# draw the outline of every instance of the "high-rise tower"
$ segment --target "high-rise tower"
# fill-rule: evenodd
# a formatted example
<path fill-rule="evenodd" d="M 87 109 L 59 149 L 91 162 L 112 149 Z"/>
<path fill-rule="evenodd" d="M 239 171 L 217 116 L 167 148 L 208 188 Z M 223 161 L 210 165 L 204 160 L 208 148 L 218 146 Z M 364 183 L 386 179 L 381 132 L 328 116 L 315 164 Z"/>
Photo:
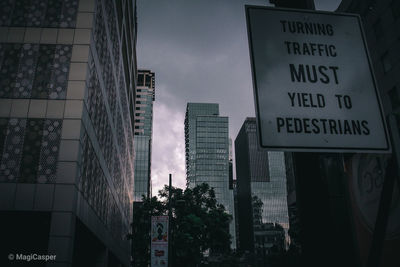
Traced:
<path fill-rule="evenodd" d="M 219 116 L 219 105 L 208 103 L 188 103 L 187 106 L 185 120 L 185 137 L 186 159 L 187 186 L 191 188 L 202 183 L 207 183 L 214 188 L 218 202 L 223 204 L 228 213 L 234 216 L 233 190 L 229 185 L 229 146 L 228 123 L 228 117 Z M 232 247 L 236 247 L 234 219 L 230 225 L 230 233 L 232 237 Z"/>
<path fill-rule="evenodd" d="M 132 213 L 133 163 L 133 116 L 135 97 L 134 93 L 136 73 L 136 5 L 134 0 L 61 0 L 41 1 L 8 0 L 0 2 L 0 219 L 3 226 L 0 231 L 1 239 L 0 266 L 9 266 L 7 255 L 12 253 L 56 255 L 55 259 L 47 263 L 59 266 L 128 266 L 130 261 L 130 247 L 125 235 L 129 232 Z"/>
<path fill-rule="evenodd" d="M 155 100 L 155 74 L 149 70 L 138 70 L 138 75 L 136 93 L 134 123 L 134 129 L 135 141 L 134 145 L 135 149 L 134 184 L 134 201 L 141 201 L 143 196 L 151 196 L 151 162 L 152 140 L 153 105 L 153 101 Z"/>

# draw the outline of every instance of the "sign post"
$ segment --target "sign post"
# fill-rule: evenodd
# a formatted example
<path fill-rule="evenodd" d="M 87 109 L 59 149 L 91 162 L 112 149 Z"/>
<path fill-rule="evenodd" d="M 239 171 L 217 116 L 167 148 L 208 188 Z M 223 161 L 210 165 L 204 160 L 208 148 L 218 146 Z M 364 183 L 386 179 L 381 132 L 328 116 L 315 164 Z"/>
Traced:
<path fill-rule="evenodd" d="M 168 216 L 152 216 L 151 221 L 151 267 L 168 267 L 168 237 L 169 239 L 168 230 Z"/>
<path fill-rule="evenodd" d="M 328 12 L 304 11 L 263 7 L 247 6 L 246 11 L 257 121 L 259 133 L 260 145 L 268 149 L 305 152 L 333 152 L 390 153 L 390 141 L 374 76 L 359 16 L 350 14 L 341 14 Z"/>
<path fill-rule="evenodd" d="M 302 249 L 301 264 L 307 266 L 359 266 L 358 251 L 353 238 L 351 213 L 348 204 L 348 191 L 343 166 L 343 152 L 370 153 L 391 153 L 391 146 L 379 96 L 359 17 L 356 15 L 262 7 L 246 6 L 246 12 L 257 121 L 260 145 L 267 149 L 293 152 L 293 164 L 296 186 L 296 201 L 300 222 L 300 237 Z M 270 0 L 278 6 L 314 9 L 313 0 Z M 326 154 L 333 151 L 337 154 Z"/>

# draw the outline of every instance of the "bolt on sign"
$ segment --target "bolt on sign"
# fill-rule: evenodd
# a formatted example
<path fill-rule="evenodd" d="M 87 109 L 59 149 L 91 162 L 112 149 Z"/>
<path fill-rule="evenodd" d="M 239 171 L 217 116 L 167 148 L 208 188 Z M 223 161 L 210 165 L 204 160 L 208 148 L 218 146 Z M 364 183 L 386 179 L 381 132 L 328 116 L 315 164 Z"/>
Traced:
<path fill-rule="evenodd" d="M 278 150 L 295 151 L 338 152 L 391 152 L 390 143 L 380 100 L 359 16 L 351 14 L 285 9 L 251 6 L 246 6 L 246 13 L 257 122 L 261 147 Z"/>
<path fill-rule="evenodd" d="M 161 266 L 165 267 L 168 266 L 168 216 L 152 216 L 151 221 L 151 267 Z"/>

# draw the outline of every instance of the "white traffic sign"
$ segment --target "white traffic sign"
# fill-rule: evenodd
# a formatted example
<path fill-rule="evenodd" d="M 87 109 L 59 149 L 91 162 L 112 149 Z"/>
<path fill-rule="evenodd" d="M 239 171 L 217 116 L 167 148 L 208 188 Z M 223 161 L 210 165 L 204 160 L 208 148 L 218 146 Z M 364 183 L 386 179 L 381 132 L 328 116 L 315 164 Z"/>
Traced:
<path fill-rule="evenodd" d="M 350 14 L 270 8 L 266 7 L 246 6 L 246 12 L 257 121 L 261 146 L 269 149 L 295 151 L 350 152 L 390 152 L 390 143 L 377 88 L 359 16 Z"/>

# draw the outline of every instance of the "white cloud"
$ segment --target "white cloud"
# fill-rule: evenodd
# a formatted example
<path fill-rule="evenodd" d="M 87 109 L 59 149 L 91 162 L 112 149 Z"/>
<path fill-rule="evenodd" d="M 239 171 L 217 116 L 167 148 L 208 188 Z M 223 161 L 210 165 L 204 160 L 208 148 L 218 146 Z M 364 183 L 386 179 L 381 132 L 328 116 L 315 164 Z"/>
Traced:
<path fill-rule="evenodd" d="M 165 103 L 154 101 L 153 113 L 153 130 L 152 153 L 152 192 L 153 196 L 158 195 L 158 190 L 162 189 L 165 184 L 168 184 L 169 173 L 172 173 L 172 186 L 184 188 L 186 184 L 185 165 L 184 123 L 184 107 L 181 112 L 176 112 L 176 107 L 172 107 Z M 161 90 L 163 88 L 157 88 Z"/>

